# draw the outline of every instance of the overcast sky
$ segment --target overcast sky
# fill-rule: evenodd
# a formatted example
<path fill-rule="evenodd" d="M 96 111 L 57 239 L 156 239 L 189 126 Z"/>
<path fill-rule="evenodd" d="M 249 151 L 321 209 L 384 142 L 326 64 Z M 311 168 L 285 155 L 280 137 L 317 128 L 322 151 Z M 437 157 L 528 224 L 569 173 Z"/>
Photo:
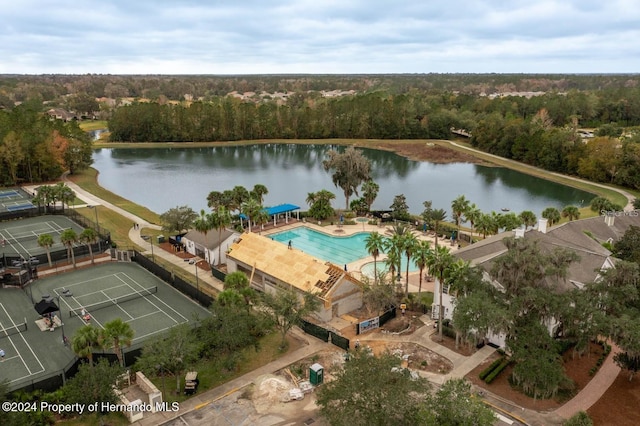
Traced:
<path fill-rule="evenodd" d="M 0 12 L 0 73 L 41 74 L 45 73 L 164 74 L 402 73 L 640 73 L 640 0 L 630 0 L 272 0 L 3 0 Z"/>

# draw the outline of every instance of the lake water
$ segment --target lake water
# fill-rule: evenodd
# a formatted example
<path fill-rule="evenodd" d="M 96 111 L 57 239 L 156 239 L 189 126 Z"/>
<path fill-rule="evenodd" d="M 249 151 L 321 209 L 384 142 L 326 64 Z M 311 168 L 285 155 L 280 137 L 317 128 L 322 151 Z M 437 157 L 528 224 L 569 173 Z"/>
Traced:
<path fill-rule="evenodd" d="M 327 145 L 262 144 L 230 147 L 174 148 L 97 149 L 94 153 L 94 168 L 98 169 L 100 185 L 134 202 L 159 213 L 180 205 L 188 205 L 196 211 L 207 208 L 206 196 L 213 190 L 222 191 L 241 185 L 250 190 L 255 184 L 264 184 L 269 191 L 265 198 L 265 207 L 291 202 L 305 210 L 309 207 L 305 202 L 308 193 L 326 189 L 335 193 L 334 208 L 345 208 L 345 200 L 341 190 L 333 185 L 330 174 L 324 171 L 321 164 L 328 150 L 336 147 Z M 586 206 L 595 195 L 580 190 L 520 173 L 509 169 L 464 163 L 440 164 L 413 161 L 386 151 L 363 149 L 363 153 L 371 161 L 373 178 L 380 187 L 380 192 L 373 206 L 374 209 L 389 209 L 395 195 L 404 194 L 411 213 L 420 214 L 423 209 L 423 201 L 432 199 L 434 208 L 444 208 L 451 215 L 451 201 L 463 194 L 485 212 L 507 208 L 517 213 L 523 210 L 531 210 L 538 215 L 547 207 L 561 208 L 567 205 Z"/>

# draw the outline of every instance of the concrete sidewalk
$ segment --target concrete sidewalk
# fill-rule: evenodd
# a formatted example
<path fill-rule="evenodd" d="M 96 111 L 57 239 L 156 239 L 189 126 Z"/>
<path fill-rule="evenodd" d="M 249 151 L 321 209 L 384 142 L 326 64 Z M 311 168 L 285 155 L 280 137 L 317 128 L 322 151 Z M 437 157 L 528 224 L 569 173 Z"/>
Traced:
<path fill-rule="evenodd" d="M 196 272 L 196 266 L 158 247 L 152 247 L 152 242 L 142 238 L 142 229 L 147 228 L 157 230 L 161 229 L 160 225 L 153 224 L 133 214 L 86 191 L 76 184 L 65 178 L 65 183 L 75 192 L 77 197 L 89 205 L 97 206 L 102 205 L 107 208 L 116 212 L 132 221 L 132 226 L 129 231 L 128 236 L 132 243 L 140 247 L 144 250 L 143 254 L 157 256 L 177 267 L 183 269 L 190 274 L 195 276 Z M 223 290 L 223 283 L 211 275 L 210 271 L 198 270 L 198 282 L 207 287 L 209 291 L 204 291 L 209 294 L 219 292 Z M 134 227 L 133 224 L 139 225 Z"/>

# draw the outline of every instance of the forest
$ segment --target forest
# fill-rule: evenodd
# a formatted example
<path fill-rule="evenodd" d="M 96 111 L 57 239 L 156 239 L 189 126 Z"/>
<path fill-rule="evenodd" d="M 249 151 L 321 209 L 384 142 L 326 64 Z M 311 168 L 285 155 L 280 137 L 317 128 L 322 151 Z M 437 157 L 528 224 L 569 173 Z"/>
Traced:
<path fill-rule="evenodd" d="M 383 90 L 334 98 L 322 96 L 317 92 L 291 94 L 286 102 L 272 101 L 254 102 L 226 96 L 210 101 L 184 104 L 137 103 L 115 109 L 108 123 L 113 142 L 184 141 L 223 141 L 269 139 L 453 139 L 452 129 L 462 129 L 471 134 L 471 145 L 484 151 L 552 171 L 565 173 L 598 182 L 611 183 L 636 189 L 640 188 L 640 137 L 635 128 L 640 125 L 640 88 L 614 91 L 553 93 L 530 97 L 512 96 L 491 98 L 451 93 L 433 93 L 417 91 L 393 95 Z M 596 137 L 584 139 L 579 130 L 584 127 L 594 129 Z"/>
<path fill-rule="evenodd" d="M 65 123 L 61 121 L 51 120 L 38 111 L 30 108 L 27 103 L 8 111 L 0 112 L 0 186 L 10 186 L 30 182 L 43 182 L 59 178 L 63 172 L 68 171 L 72 173 L 81 170 L 90 166 L 92 162 L 92 148 L 90 139 L 78 126 L 77 122 Z"/>
<path fill-rule="evenodd" d="M 0 114 L 0 150 L 14 153 L 16 144 L 22 148 L 14 155 L 2 156 L 1 180 L 5 185 L 25 181 L 45 180 L 59 170 L 55 166 L 74 168 L 87 166 L 86 144 L 75 126 L 48 122 L 33 114 L 27 116 L 24 111 L 43 112 L 54 107 L 75 111 L 93 112 L 107 120 L 112 142 L 203 142 L 272 139 L 454 139 L 451 129 L 461 129 L 470 134 L 471 145 L 484 151 L 553 171 L 636 189 L 640 188 L 640 76 L 636 75 L 413 74 L 409 75 L 355 75 L 143 76 L 89 75 L 0 76 L 0 110 L 9 114 Z M 79 161 L 51 154 L 51 149 L 34 150 L 45 139 L 40 133 L 37 138 L 28 133 L 44 126 L 52 139 L 54 129 L 56 137 L 78 142 L 84 149 Z M 328 96 L 324 91 L 345 91 L 339 96 Z M 594 132 L 595 137 L 584 138 L 584 128 Z M 42 164 L 37 172 L 27 161 Z M 240 99 L 236 93 L 250 94 Z M 26 125 L 31 118 L 34 126 Z"/>

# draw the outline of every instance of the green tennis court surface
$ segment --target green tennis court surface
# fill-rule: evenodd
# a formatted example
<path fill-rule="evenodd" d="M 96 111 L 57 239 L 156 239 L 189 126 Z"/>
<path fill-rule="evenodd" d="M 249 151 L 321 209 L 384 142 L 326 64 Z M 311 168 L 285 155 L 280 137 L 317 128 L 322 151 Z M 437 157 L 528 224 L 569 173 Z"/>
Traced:
<path fill-rule="evenodd" d="M 25 291 L 17 289 L 0 289 L 0 334 L 0 348 L 6 352 L 5 360 L 0 366 L 0 381 L 7 380 L 12 390 L 60 373 L 74 362 L 75 354 L 63 343 L 62 332 L 70 341 L 76 330 L 88 323 L 102 329 L 106 323 L 119 317 L 131 326 L 135 333 L 132 346 L 124 349 L 125 352 L 140 348 L 147 339 L 160 337 L 177 324 L 190 323 L 209 315 L 208 311 L 135 263 L 114 262 L 34 281 Z M 63 323 L 52 331 L 37 324 L 42 324 L 41 316 L 34 309 L 31 299 L 36 303 L 47 297 L 61 309 L 53 314 Z M 82 308 L 86 309 L 87 319 L 82 314 Z M 20 325 L 26 322 L 27 331 Z M 110 348 L 104 352 L 112 352 Z"/>
<path fill-rule="evenodd" d="M 67 229 L 74 229 L 78 235 L 83 231 L 83 228 L 65 216 L 59 215 L 45 215 L 36 217 L 0 222 L 0 252 L 7 254 L 18 254 L 24 256 L 33 256 L 45 253 L 45 249 L 39 246 L 37 241 L 39 236 L 43 234 L 48 234 L 53 237 L 54 243 L 50 250 L 53 251 L 64 249 L 63 245 L 60 241 L 60 234 Z"/>

